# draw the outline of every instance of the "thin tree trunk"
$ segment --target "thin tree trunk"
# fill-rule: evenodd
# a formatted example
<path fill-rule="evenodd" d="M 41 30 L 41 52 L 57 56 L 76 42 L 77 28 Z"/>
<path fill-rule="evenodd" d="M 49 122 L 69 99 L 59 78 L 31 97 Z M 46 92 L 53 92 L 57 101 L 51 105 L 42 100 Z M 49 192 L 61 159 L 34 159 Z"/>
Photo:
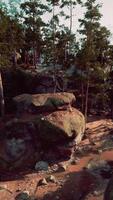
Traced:
<path fill-rule="evenodd" d="M 83 80 L 81 84 L 82 96 L 82 112 L 84 112 L 84 87 Z"/>
<path fill-rule="evenodd" d="M 35 42 L 33 42 L 33 65 L 35 68 L 36 70 L 36 53 L 35 46 Z"/>
<path fill-rule="evenodd" d="M 73 18 L 72 19 L 73 14 L 72 10 L 73 12 L 72 0 L 70 0 L 70 34 L 71 36 L 72 28 L 72 20 Z"/>
<path fill-rule="evenodd" d="M 81 99 L 82 97 L 81 102 L 82 100 L 81 104 L 82 102 L 81 109 L 84 114 L 84 89 L 83 76 L 83 71 L 82 67 L 80 68 L 81 72 L 81 93 L 82 96 Z"/>
<path fill-rule="evenodd" d="M 70 0 L 70 30 L 69 28 L 70 32 L 70 37 L 72 32 L 72 28 L 73 16 L 73 9 L 72 0 Z M 71 52 L 71 40 L 69 43 L 69 55 Z"/>
<path fill-rule="evenodd" d="M 88 69 L 88 73 L 87 82 L 86 91 L 85 104 L 85 119 L 87 123 L 87 119 L 88 109 L 88 103 L 89 89 L 89 66 Z"/>
<path fill-rule="evenodd" d="M 5 113 L 5 105 L 4 100 L 3 87 L 2 80 L 1 71 L 0 74 L 0 107 L 1 113 L 1 117 L 4 117 Z"/>
<path fill-rule="evenodd" d="M 35 68 L 36 70 L 36 42 L 33 37 L 33 65 Z M 33 24 L 33 32 L 35 35 L 36 29 L 34 23 Z M 35 13 L 33 11 L 33 19 L 35 23 Z"/>
<path fill-rule="evenodd" d="M 56 70 L 56 64 L 55 51 L 55 31 L 56 33 L 54 20 L 55 12 L 55 5 L 53 1 L 53 58 L 54 72 L 54 94 L 56 92 L 57 88 L 57 83 Z"/>

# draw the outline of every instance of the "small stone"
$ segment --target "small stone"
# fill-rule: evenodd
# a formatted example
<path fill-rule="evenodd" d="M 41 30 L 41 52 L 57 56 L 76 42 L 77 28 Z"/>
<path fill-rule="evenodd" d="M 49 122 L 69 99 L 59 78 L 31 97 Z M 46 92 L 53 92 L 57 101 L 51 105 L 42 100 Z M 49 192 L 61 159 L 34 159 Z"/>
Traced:
<path fill-rule="evenodd" d="M 56 176 L 51 175 L 46 178 L 47 182 L 57 183 L 57 181 L 55 177 Z"/>
<path fill-rule="evenodd" d="M 102 191 L 95 191 L 92 193 L 96 196 L 97 196 L 101 195 Z"/>
<path fill-rule="evenodd" d="M 59 164 L 59 166 L 58 171 L 61 172 L 65 172 L 67 168 L 67 165 L 63 164 Z"/>
<path fill-rule="evenodd" d="M 41 161 L 37 162 L 35 166 L 35 170 L 40 171 L 48 171 L 48 167 L 49 167 L 48 163 L 44 161 Z"/>
<path fill-rule="evenodd" d="M 30 200 L 30 196 L 25 192 L 21 192 L 23 193 L 18 194 L 15 199 L 16 200 Z"/>
<path fill-rule="evenodd" d="M 53 164 L 55 165 L 51 166 L 51 170 L 54 172 L 58 170 L 58 165 L 57 164 Z"/>
<path fill-rule="evenodd" d="M 29 191 L 25 190 L 23 192 L 29 195 L 30 194 Z"/>
<path fill-rule="evenodd" d="M 103 151 L 102 150 L 98 150 L 98 153 L 102 153 Z"/>
<path fill-rule="evenodd" d="M 40 179 L 38 183 L 38 186 L 43 186 L 48 184 L 45 178 L 41 179 Z"/>
<path fill-rule="evenodd" d="M 64 185 L 64 181 L 63 180 L 59 180 L 59 185 L 62 187 Z"/>
<path fill-rule="evenodd" d="M 76 165 L 77 163 L 77 161 L 73 159 L 73 160 L 70 161 L 71 166 L 72 165 Z"/>
<path fill-rule="evenodd" d="M 41 119 L 43 122 L 45 120 L 43 116 Z"/>
<path fill-rule="evenodd" d="M 94 158 L 92 159 L 88 162 L 87 169 L 95 171 L 101 172 L 101 170 L 104 170 L 109 171 L 110 170 L 110 166 L 108 165 L 107 161 L 103 160 L 98 158 L 99 159 Z"/>
<path fill-rule="evenodd" d="M 56 196 L 55 199 L 59 200 L 61 198 L 58 196 Z"/>

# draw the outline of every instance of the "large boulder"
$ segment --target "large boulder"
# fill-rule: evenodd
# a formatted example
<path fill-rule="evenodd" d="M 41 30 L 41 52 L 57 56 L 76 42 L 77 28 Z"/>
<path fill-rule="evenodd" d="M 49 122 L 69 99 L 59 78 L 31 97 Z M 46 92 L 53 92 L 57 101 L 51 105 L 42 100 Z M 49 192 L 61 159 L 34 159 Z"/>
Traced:
<path fill-rule="evenodd" d="M 22 94 L 15 97 L 13 99 L 18 109 L 18 111 L 30 110 L 39 111 L 53 111 L 58 109 L 62 107 L 62 106 L 71 105 L 75 102 L 75 98 L 74 94 L 70 93 L 63 92 L 61 93 L 55 93 L 39 94 L 29 95 L 31 94 Z"/>
<path fill-rule="evenodd" d="M 42 117 L 37 117 L 37 118 L 34 123 L 37 128 L 39 135 L 40 139 L 48 144 L 52 144 L 56 143 L 61 144 L 65 142 L 63 141 L 71 140 L 71 139 L 75 141 L 77 145 L 80 142 L 84 134 L 85 130 L 85 119 L 82 113 L 76 109 L 74 108 L 69 108 L 66 110 L 57 111 L 44 115 L 43 113 Z"/>
<path fill-rule="evenodd" d="M 82 113 L 76 109 L 68 106 L 67 110 L 61 110 L 49 113 L 43 113 L 39 115 L 34 115 L 30 117 L 32 118 L 26 117 L 29 119 L 21 118 L 19 119 L 15 118 L 7 122 L 5 128 L 1 129 L 0 140 L 0 171 L 5 171 L 12 170 L 23 169 L 27 167 L 34 167 L 35 163 L 39 161 L 43 158 L 45 160 L 52 162 L 56 161 L 56 159 L 69 159 L 71 155 L 73 147 L 80 142 L 84 134 L 85 128 L 85 121 L 84 117 Z"/>
<path fill-rule="evenodd" d="M 27 167 L 31 167 L 34 163 L 35 165 L 35 158 L 37 161 L 38 157 L 38 153 L 36 159 L 35 156 L 36 147 L 35 144 L 34 131 L 35 131 L 32 123 L 30 122 L 24 121 L 16 119 L 13 119 L 6 123 L 6 125 L 5 129 L 1 130 L 0 139 L 0 171 L 4 170 L 7 171 L 15 170 L 19 169 L 23 169 Z"/>

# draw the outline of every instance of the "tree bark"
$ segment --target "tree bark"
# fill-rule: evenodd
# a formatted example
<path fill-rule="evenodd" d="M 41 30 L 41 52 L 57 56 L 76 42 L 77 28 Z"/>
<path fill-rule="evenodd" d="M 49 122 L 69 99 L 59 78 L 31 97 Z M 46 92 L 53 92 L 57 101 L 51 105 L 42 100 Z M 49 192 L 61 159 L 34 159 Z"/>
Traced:
<path fill-rule="evenodd" d="M 85 119 L 87 123 L 88 108 L 88 103 L 89 89 L 89 66 L 88 68 L 88 73 L 87 82 L 86 91 L 85 104 Z"/>
<path fill-rule="evenodd" d="M 72 32 L 73 18 L 73 9 L 72 0 L 70 0 L 70 37 Z M 71 52 L 71 40 L 69 43 L 69 55 Z"/>
<path fill-rule="evenodd" d="M 82 96 L 82 104 L 81 108 L 83 113 L 84 113 L 84 87 L 83 80 L 81 84 L 81 88 L 82 92 L 81 90 Z"/>
<path fill-rule="evenodd" d="M 56 93 L 57 87 L 57 83 L 56 70 L 56 64 L 55 51 L 55 35 L 56 31 L 54 19 L 55 13 L 55 5 L 53 1 L 53 59 L 54 73 L 54 93 Z"/>
<path fill-rule="evenodd" d="M 70 0 L 70 34 L 71 36 L 72 29 L 72 25 L 73 15 L 73 11 L 72 0 Z"/>
<path fill-rule="evenodd" d="M 1 113 L 1 117 L 4 117 L 5 113 L 5 105 L 4 100 L 3 87 L 2 80 L 1 71 L 0 74 L 0 107 Z"/>

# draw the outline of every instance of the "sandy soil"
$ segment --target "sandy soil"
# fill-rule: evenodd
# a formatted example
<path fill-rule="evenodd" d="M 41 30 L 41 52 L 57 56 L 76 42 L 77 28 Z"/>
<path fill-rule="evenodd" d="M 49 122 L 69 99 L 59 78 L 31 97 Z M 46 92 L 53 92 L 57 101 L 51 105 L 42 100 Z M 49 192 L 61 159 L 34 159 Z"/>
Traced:
<path fill-rule="evenodd" d="M 104 160 L 113 161 L 113 147 L 107 148 L 107 147 L 103 149 L 101 141 L 107 139 L 107 137 L 112 136 L 113 124 L 112 120 L 108 119 L 98 119 L 90 118 L 86 128 L 87 128 L 86 135 L 75 153 L 75 159 L 78 158 L 75 164 L 69 164 L 65 172 L 56 172 L 52 173 L 50 172 L 38 173 L 33 170 L 24 171 L 20 173 L 16 174 L 1 174 L 0 177 L 1 181 L 0 182 L 0 200 L 14 200 L 19 193 L 24 191 L 28 192 L 30 196 L 35 196 L 36 200 L 80 200 L 84 199 L 85 200 L 103 200 L 103 194 L 105 190 L 108 181 L 110 177 L 104 178 L 97 175 L 96 176 L 86 169 L 88 162 L 92 159 L 100 159 Z M 36 186 L 41 178 L 47 177 L 52 174 L 53 174 L 58 182 L 54 183 L 49 182 L 47 185 L 41 186 Z"/>

